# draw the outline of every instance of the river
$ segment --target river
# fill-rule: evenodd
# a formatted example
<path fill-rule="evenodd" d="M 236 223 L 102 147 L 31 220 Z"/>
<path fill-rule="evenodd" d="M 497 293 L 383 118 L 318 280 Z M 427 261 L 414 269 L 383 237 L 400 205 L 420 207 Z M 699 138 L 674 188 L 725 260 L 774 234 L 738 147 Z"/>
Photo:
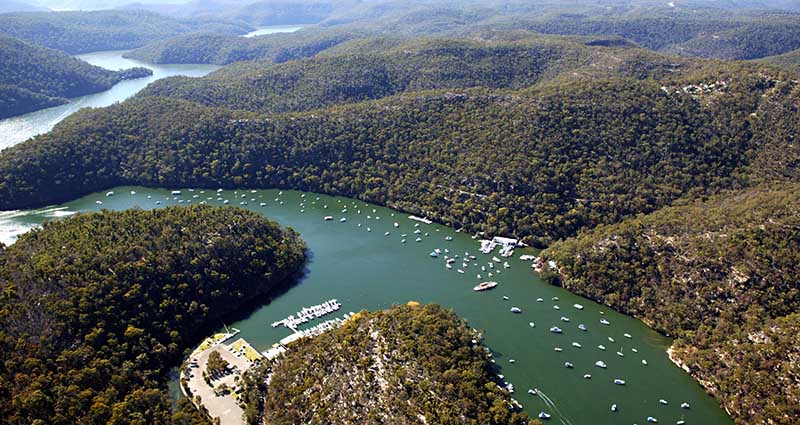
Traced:
<path fill-rule="evenodd" d="M 121 57 L 128 51 L 101 51 L 75 56 L 93 65 L 112 70 L 117 70 L 135 67 L 144 67 L 154 71 L 151 76 L 133 80 L 122 81 L 106 91 L 71 99 L 70 103 L 0 120 L 0 150 L 20 143 L 34 136 L 50 131 L 56 124 L 81 108 L 90 107 L 104 107 L 131 97 L 152 82 L 162 78 L 180 75 L 192 77 L 200 77 L 220 68 L 216 65 L 198 64 L 187 64 L 171 65 L 146 63 Z M 276 33 L 294 32 L 304 27 L 299 25 L 284 25 L 263 27 L 242 36 L 251 37 Z"/>
<path fill-rule="evenodd" d="M 59 206 L 30 211 L 0 213 L 0 235 L 6 241 L 47 219 L 103 208 L 119 210 L 135 207 L 150 208 L 201 202 L 222 206 L 225 199 L 238 206 L 245 199 L 248 208 L 299 231 L 307 242 L 311 256 L 305 278 L 281 297 L 253 312 L 250 316 L 226 325 L 236 327 L 255 348 L 263 351 L 290 332 L 284 328 L 273 328 L 269 325 L 305 307 L 336 297 L 343 305 L 341 312 L 382 309 L 411 300 L 441 304 L 467 319 L 472 327 L 485 330 L 485 343 L 493 350 L 499 372 L 516 387 L 515 398 L 534 416 L 543 410 L 553 415 L 550 423 L 571 424 L 644 424 L 648 415 L 657 418 L 660 423 L 673 424 L 682 419 L 688 424 L 732 424 L 723 410 L 690 376 L 670 362 L 665 351 L 671 342 L 637 320 L 542 282 L 531 268 L 531 263 L 518 259 L 521 254 L 536 254 L 531 250 L 517 250 L 507 270 L 490 256 L 479 253 L 479 243 L 468 235 L 437 224 L 418 224 L 402 213 L 363 202 L 317 194 L 276 190 L 207 192 L 183 190 L 182 197 L 170 196 L 170 190 L 119 186 L 111 198 L 100 192 Z M 494 290 L 477 293 L 471 288 L 482 280 L 494 280 L 500 283 Z M 555 406 L 527 393 L 528 388 L 539 388 Z M 452 269 L 445 268 L 444 256 L 461 256 Z M 462 261 L 466 251 L 478 258 L 463 268 Z M 437 248 L 443 251 L 439 258 L 431 258 L 428 253 Z M 551 325 L 563 328 L 562 335 L 549 332 Z M 594 366 L 599 359 L 607 364 L 606 370 Z M 521 308 L 522 314 L 510 313 L 511 306 Z M 614 378 L 626 381 L 626 385 L 613 385 Z M 682 402 L 690 403 L 691 409 L 681 409 Z M 586 324 L 587 331 L 577 329 L 579 323 Z M 575 364 L 573 369 L 565 368 L 565 361 Z M 611 412 L 611 404 L 618 404 L 618 412 Z M 332 221 L 322 220 L 325 215 L 335 216 Z M 573 306 L 576 302 L 585 307 L 580 311 Z M 599 323 L 605 317 L 611 325 Z"/>

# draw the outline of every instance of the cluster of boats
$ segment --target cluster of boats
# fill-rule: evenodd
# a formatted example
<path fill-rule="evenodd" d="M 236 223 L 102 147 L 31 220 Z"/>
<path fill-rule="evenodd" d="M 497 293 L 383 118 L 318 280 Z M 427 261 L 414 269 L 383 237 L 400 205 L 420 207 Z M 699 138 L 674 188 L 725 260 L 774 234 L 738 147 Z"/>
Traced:
<path fill-rule="evenodd" d="M 294 315 L 291 315 L 282 320 L 278 321 L 272 323 L 272 327 L 284 326 L 295 331 L 297 326 L 339 310 L 341 308 L 341 304 L 335 299 L 331 299 L 320 304 L 309 307 L 304 307 Z"/>

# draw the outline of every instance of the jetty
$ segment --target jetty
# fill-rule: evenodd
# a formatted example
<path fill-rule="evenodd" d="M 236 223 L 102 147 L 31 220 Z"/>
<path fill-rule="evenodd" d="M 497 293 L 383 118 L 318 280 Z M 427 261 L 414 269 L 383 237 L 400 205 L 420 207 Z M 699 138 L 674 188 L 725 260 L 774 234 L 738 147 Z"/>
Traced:
<path fill-rule="evenodd" d="M 300 311 L 281 320 L 272 323 L 272 327 L 284 326 L 290 329 L 294 332 L 297 332 L 297 327 L 300 325 L 324 316 L 339 310 L 342 306 L 335 298 L 322 303 L 308 307 L 303 307 Z"/>

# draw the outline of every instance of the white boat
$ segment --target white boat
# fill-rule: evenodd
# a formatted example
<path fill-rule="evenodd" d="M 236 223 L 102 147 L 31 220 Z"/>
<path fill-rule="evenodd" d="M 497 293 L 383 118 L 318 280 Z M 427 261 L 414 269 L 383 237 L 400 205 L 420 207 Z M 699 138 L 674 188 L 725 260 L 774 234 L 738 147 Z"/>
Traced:
<path fill-rule="evenodd" d="M 690 408 L 690 404 L 686 402 L 684 402 L 679 406 L 684 409 L 688 409 Z"/>
<path fill-rule="evenodd" d="M 587 331 L 587 326 L 586 328 L 585 324 L 582 323 L 578 325 L 578 329 L 582 331 Z"/>
<path fill-rule="evenodd" d="M 604 325 L 610 325 L 610 322 L 604 318 L 600 320 L 600 323 Z"/>
<path fill-rule="evenodd" d="M 554 305 L 553 308 L 557 310 L 560 310 L 560 307 L 558 305 Z"/>
<path fill-rule="evenodd" d="M 576 304 L 578 303 L 574 304 L 573 303 L 573 307 L 579 310 L 582 310 L 584 307 L 580 304 Z"/>
<path fill-rule="evenodd" d="M 563 350 L 562 348 L 558 347 L 554 347 L 554 351 L 558 352 L 562 352 Z"/>
<path fill-rule="evenodd" d="M 492 260 L 495 262 L 500 263 L 501 261 L 500 259 L 496 257 L 492 257 Z"/>
<path fill-rule="evenodd" d="M 507 296 L 503 296 L 502 299 L 504 300 L 508 300 L 511 299 Z"/>
<path fill-rule="evenodd" d="M 422 239 L 418 237 L 418 238 L 415 239 L 416 242 L 421 242 L 422 240 Z"/>
<path fill-rule="evenodd" d="M 642 358 L 641 363 L 644 365 L 648 365 L 648 364 L 647 360 L 643 359 Z"/>
<path fill-rule="evenodd" d="M 598 367 L 603 368 L 607 368 L 607 365 L 602 361 L 598 361 L 594 364 Z"/>
<path fill-rule="evenodd" d="M 572 342 L 572 346 L 578 348 L 582 348 L 582 345 L 580 343 L 576 342 Z"/>
<path fill-rule="evenodd" d="M 440 254 L 434 251 L 433 251 L 431 252 L 430 252 L 429 256 L 433 258 L 437 258 L 439 255 Z"/>
<path fill-rule="evenodd" d="M 509 359 L 509 363 L 513 363 L 511 364 L 515 363 L 515 359 Z"/>
<path fill-rule="evenodd" d="M 614 379 L 614 384 L 619 385 L 625 385 L 625 381 L 620 379 Z"/>
<path fill-rule="evenodd" d="M 658 421 L 655 417 L 649 416 L 648 415 L 647 420 L 648 422 L 653 423 L 657 423 Z"/>
<path fill-rule="evenodd" d="M 389 236 L 390 235 L 390 231 L 389 233 L 388 231 L 384 233 L 384 236 Z"/>
<path fill-rule="evenodd" d="M 628 333 L 624 333 L 623 335 L 627 338 L 629 338 L 629 339 L 633 337 Z"/>
<path fill-rule="evenodd" d="M 539 302 L 543 302 L 543 298 L 537 298 L 537 300 L 535 301 Z"/>
<path fill-rule="evenodd" d="M 618 409 L 616 404 L 612 404 L 611 409 L 612 412 L 617 412 Z"/>
<path fill-rule="evenodd" d="M 491 281 L 486 281 L 488 282 L 483 282 L 473 288 L 474 291 L 483 291 L 491 289 L 497 286 L 498 284 L 497 282 Z M 514 311 L 513 307 L 512 309 L 512 313 Z"/>
<path fill-rule="evenodd" d="M 532 389 L 528 389 L 528 394 L 534 395 L 537 393 Z"/>
<path fill-rule="evenodd" d="M 624 354 L 621 352 L 619 351 L 615 353 L 617 354 L 617 355 L 621 357 L 624 357 Z"/>
<path fill-rule="evenodd" d="M 458 269 L 457 268 L 457 272 L 463 274 L 465 273 L 464 270 Z"/>
<path fill-rule="evenodd" d="M 613 343 L 614 342 L 616 341 L 611 337 L 608 337 L 608 340 Z"/>
<path fill-rule="evenodd" d="M 659 402 L 660 404 L 664 405 L 668 405 L 668 402 L 664 399 L 660 399 Z"/>
<path fill-rule="evenodd" d="M 114 196 L 114 192 L 112 191 L 110 191 L 106 193 L 106 197 L 109 197 Z"/>
<path fill-rule="evenodd" d="M 324 219 L 325 221 L 329 221 L 333 220 L 333 216 L 325 216 Z"/>
<path fill-rule="evenodd" d="M 536 327 L 535 326 L 535 323 L 533 322 L 529 322 L 529 326 L 532 328 Z"/>
<path fill-rule="evenodd" d="M 339 221 L 343 223 L 347 221 L 348 220 L 344 217 L 341 217 Z"/>
<path fill-rule="evenodd" d="M 450 236 L 446 236 L 445 239 L 447 241 L 451 241 L 454 239 Z"/>
<path fill-rule="evenodd" d="M 393 224 L 395 228 L 399 228 L 399 223 L 395 222 Z"/>
<path fill-rule="evenodd" d="M 566 368 L 570 368 L 570 369 L 574 367 L 574 365 L 573 364 L 569 362 L 565 362 L 564 365 Z"/>
<path fill-rule="evenodd" d="M 598 348 L 601 350 L 606 350 L 606 347 L 603 345 L 598 345 Z"/>
<path fill-rule="evenodd" d="M 631 348 L 631 351 L 635 353 L 638 353 L 638 349 L 634 348 Z"/>
<path fill-rule="evenodd" d="M 559 327 L 555 326 L 552 326 L 550 329 L 551 332 L 554 333 L 562 333 L 562 331 Z"/>
<path fill-rule="evenodd" d="M 592 375 L 590 374 L 584 374 L 583 378 L 586 379 L 591 379 Z"/>
<path fill-rule="evenodd" d="M 563 322 L 569 322 L 570 320 L 570 319 L 564 316 L 563 316 L 559 319 Z"/>
<path fill-rule="evenodd" d="M 522 313 L 522 310 L 520 308 L 516 307 L 513 307 L 509 310 L 513 313 L 517 313 L 516 314 Z"/>
<path fill-rule="evenodd" d="M 103 205 L 103 202 L 98 200 L 94 202 L 98 205 Z"/>
<path fill-rule="evenodd" d="M 550 419 L 551 417 L 551 415 L 545 412 L 541 412 L 538 414 L 538 418 L 541 419 Z"/>
<path fill-rule="evenodd" d="M 174 196 L 181 195 L 181 191 L 179 190 L 174 190 L 170 193 Z"/>
<path fill-rule="evenodd" d="M 533 255 L 522 255 L 518 258 L 523 261 L 527 261 L 534 260 L 536 257 Z"/>

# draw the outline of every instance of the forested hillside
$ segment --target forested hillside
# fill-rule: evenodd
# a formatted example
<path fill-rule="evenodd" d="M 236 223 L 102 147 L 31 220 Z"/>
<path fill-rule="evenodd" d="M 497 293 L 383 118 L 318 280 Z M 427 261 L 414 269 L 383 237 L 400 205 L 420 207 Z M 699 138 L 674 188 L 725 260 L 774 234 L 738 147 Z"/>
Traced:
<path fill-rule="evenodd" d="M 471 342 L 480 337 L 452 312 L 435 305 L 420 306 L 416 302 L 383 311 L 358 313 L 341 327 L 313 338 L 300 340 L 274 366 L 264 402 L 264 424 L 324 423 L 329 424 L 360 423 L 433 424 L 502 424 L 506 425 L 534 423 L 524 414 L 517 413 L 511 403 L 509 393 L 497 387 L 486 347 Z"/>
<path fill-rule="evenodd" d="M 0 35 L 0 118 L 3 118 L 65 103 L 70 98 L 106 90 L 123 79 L 138 78 L 152 74 L 151 70 L 144 68 L 136 68 L 120 71 L 110 71 L 87 63 L 59 51 L 38 46 L 10 37 Z"/>
<path fill-rule="evenodd" d="M 345 41 L 363 36 L 361 31 L 348 31 L 333 28 L 329 29 L 302 30 L 287 34 L 272 34 L 268 36 L 246 38 L 230 35 L 206 33 L 194 33 L 154 42 L 124 55 L 127 57 L 151 63 L 205 63 L 222 65 L 240 61 L 255 60 L 264 60 L 279 63 L 312 56 Z"/>
<path fill-rule="evenodd" d="M 684 74 L 701 67 L 703 63 L 665 56 L 634 48 L 607 48 L 597 44 L 615 43 L 619 40 L 541 36 L 519 31 L 508 38 L 486 41 L 438 38 L 421 41 L 403 41 L 396 39 L 373 39 L 345 42 L 316 57 L 275 65 L 265 62 L 239 62 L 203 78 L 175 77 L 159 81 L 147 87 L 137 96 L 162 96 L 189 100 L 208 106 L 272 113 L 306 110 L 385 97 L 399 93 L 435 89 L 476 87 L 521 89 L 556 77 L 595 79 L 614 77 L 659 78 L 679 72 Z"/>
<path fill-rule="evenodd" d="M 547 34 L 608 37 L 620 36 L 650 49 L 696 56 L 729 59 L 752 59 L 784 53 L 800 47 L 800 12 L 756 10 L 734 10 L 686 3 L 672 9 L 664 3 L 640 2 L 610 6 L 601 2 L 556 2 L 545 5 L 524 3 L 501 4 L 497 2 L 455 4 L 433 2 L 424 6 L 394 3 L 357 7 L 348 12 L 341 11 L 320 24 L 294 34 L 276 35 L 247 40 L 236 37 L 206 34 L 196 34 L 166 39 L 150 44 L 130 54 L 133 58 L 158 63 L 205 63 L 226 64 L 244 60 L 263 60 L 278 62 L 311 56 L 346 40 L 379 37 L 412 38 L 437 36 L 462 37 L 486 37 L 490 32 L 524 30 Z"/>
<path fill-rule="evenodd" d="M 651 214 L 630 219 L 616 225 L 604 226 L 552 246 L 542 253 L 544 257 L 556 261 L 558 269 L 546 273 L 552 281 L 568 289 L 640 318 L 656 329 L 676 337 L 673 354 L 708 388 L 720 398 L 739 423 L 791 423 L 800 416 L 800 348 L 797 344 L 797 333 L 800 329 L 800 295 L 797 284 L 800 260 L 800 187 L 795 183 L 755 188 L 663 209 Z"/>
<path fill-rule="evenodd" d="M 797 124 L 796 100 L 800 94 L 796 84 L 763 74 L 769 70 L 749 66 L 695 70 L 690 79 L 713 88 L 688 87 L 689 76 L 667 87 L 651 80 L 611 79 L 593 81 L 563 80 L 520 91 L 454 90 L 414 93 L 302 114 L 264 115 L 203 107 L 193 103 L 149 96 L 99 110 L 84 111 L 65 121 L 50 133 L 0 153 L 0 208 L 12 209 L 49 204 L 121 184 L 293 188 L 352 196 L 426 215 L 454 226 L 520 237 L 529 243 L 542 244 L 575 234 L 577 230 L 659 208 L 680 197 L 713 193 L 721 189 L 746 185 L 753 179 L 795 174 L 789 161 L 765 162 L 770 167 L 750 167 L 764 151 L 786 147 L 789 153 L 797 150 L 790 141 L 774 136 L 795 131 Z"/>
<path fill-rule="evenodd" d="M 795 72 L 798 75 L 800 75 L 800 49 L 798 49 L 781 55 L 771 56 L 761 59 L 761 61 L 785 68 Z"/>
<path fill-rule="evenodd" d="M 96 51 L 130 49 L 142 46 L 149 42 L 200 30 L 225 34 L 241 34 L 251 30 L 250 26 L 214 20 L 203 20 L 183 21 L 140 10 L 122 11 L 104 10 L 100 11 L 36 12 L 0 14 L 0 33 L 27 41 L 31 43 L 63 51 L 70 54 L 77 54 Z"/>
<path fill-rule="evenodd" d="M 246 210 L 198 206 L 149 211 L 135 210 L 84 214 L 45 224 L 43 228 L 26 233 L 12 246 L 0 248 L 0 411 L 6 424 L 44 424 L 107 423 L 126 424 L 205 423 L 204 419 L 186 399 L 175 413 L 166 388 L 166 372 L 180 363 L 185 349 L 198 342 L 203 330 L 219 326 L 222 317 L 254 299 L 291 282 L 291 277 L 304 263 L 304 245 L 297 234 Z"/>

